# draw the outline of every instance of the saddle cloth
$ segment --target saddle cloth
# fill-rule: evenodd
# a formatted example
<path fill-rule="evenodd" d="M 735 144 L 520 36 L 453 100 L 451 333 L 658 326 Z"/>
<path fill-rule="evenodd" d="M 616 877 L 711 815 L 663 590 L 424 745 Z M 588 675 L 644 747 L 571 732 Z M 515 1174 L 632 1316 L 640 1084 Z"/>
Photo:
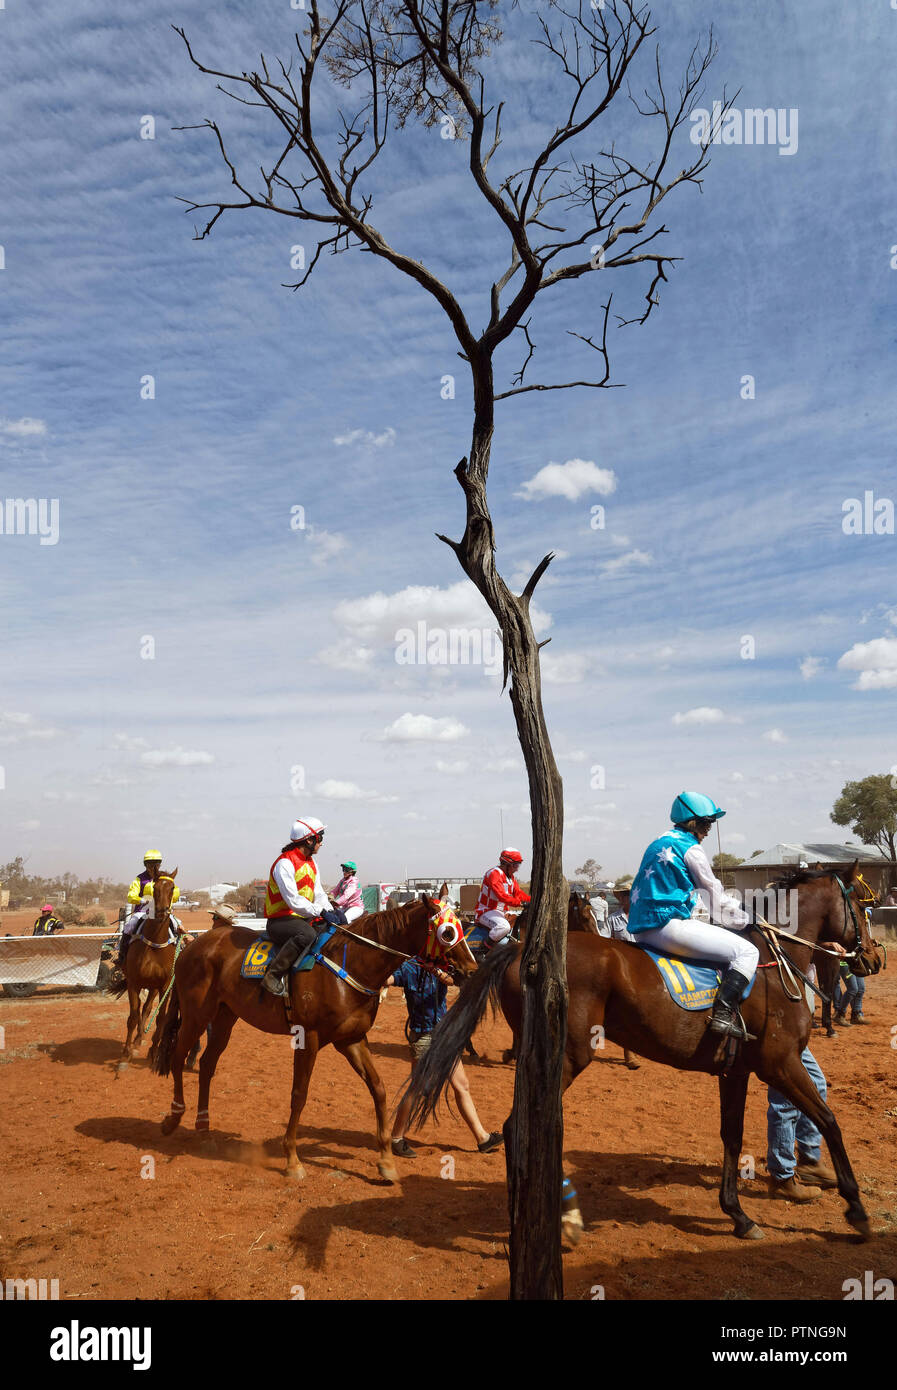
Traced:
<path fill-rule="evenodd" d="M 711 1008 L 723 973 L 718 964 L 704 960 L 687 960 L 673 956 L 666 956 L 646 946 L 640 948 L 653 959 L 672 999 L 682 1008 L 689 1011 L 697 1011 Z M 741 999 L 748 998 L 753 987 L 753 979 Z"/>
<path fill-rule="evenodd" d="M 269 963 L 276 954 L 279 948 L 267 935 L 263 935 L 248 948 L 244 955 L 241 965 L 241 976 L 246 979 L 259 979 L 264 975 Z M 309 951 L 301 962 L 294 962 L 290 973 L 311 970 L 317 961 L 319 952 L 335 933 L 336 928 L 329 926 L 319 933 Z"/>

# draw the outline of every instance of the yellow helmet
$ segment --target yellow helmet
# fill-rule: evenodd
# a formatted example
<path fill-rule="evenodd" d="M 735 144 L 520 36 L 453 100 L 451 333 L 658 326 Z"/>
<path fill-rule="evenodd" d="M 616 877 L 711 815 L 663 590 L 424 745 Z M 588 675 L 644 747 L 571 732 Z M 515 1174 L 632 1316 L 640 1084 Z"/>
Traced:
<path fill-rule="evenodd" d="M 144 862 L 157 862 L 161 863 L 162 859 L 162 856 L 160 852 L 155 850 L 145 852 L 144 857 Z"/>

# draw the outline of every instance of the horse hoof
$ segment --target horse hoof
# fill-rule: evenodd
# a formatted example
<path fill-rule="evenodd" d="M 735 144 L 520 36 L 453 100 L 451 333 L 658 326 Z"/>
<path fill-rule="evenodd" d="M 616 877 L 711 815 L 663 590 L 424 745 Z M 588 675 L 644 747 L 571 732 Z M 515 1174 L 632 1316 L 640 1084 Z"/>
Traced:
<path fill-rule="evenodd" d="M 847 1217 L 849 1222 L 857 1232 L 863 1242 L 867 1241 L 872 1239 L 874 1234 L 870 1221 L 866 1218 L 853 1218 Z"/>
<path fill-rule="evenodd" d="M 757 1225 L 753 1223 L 742 1231 L 735 1230 L 736 1235 L 739 1239 L 754 1240 L 764 1239 L 764 1231 Z"/>
<path fill-rule="evenodd" d="M 378 1164 L 378 1170 L 381 1177 L 385 1182 L 392 1184 L 399 1182 L 399 1174 L 394 1164 L 381 1160 Z"/>
<path fill-rule="evenodd" d="M 181 1117 L 178 1115 L 168 1115 L 163 1120 L 161 1126 L 161 1131 L 164 1136 L 172 1134 L 179 1124 Z"/>
<path fill-rule="evenodd" d="M 296 1181 L 304 1180 L 306 1176 L 305 1171 L 300 1165 L 293 1167 L 288 1167 L 285 1171 L 285 1176 L 289 1179 Z"/>
<path fill-rule="evenodd" d="M 208 1132 L 210 1128 L 210 1122 L 208 1117 L 200 1119 L 198 1117 L 195 1122 L 195 1130 L 199 1132 Z"/>
<path fill-rule="evenodd" d="M 126 1061 L 120 1061 L 117 1065 L 116 1070 L 116 1074 L 118 1075 L 127 1070 L 130 1064 Z"/>

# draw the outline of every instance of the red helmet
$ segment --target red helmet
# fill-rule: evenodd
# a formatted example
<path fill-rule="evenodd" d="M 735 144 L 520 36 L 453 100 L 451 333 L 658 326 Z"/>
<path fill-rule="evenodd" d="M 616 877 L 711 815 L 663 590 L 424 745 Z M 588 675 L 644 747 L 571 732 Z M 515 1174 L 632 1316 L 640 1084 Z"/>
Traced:
<path fill-rule="evenodd" d="M 516 848 L 506 848 L 501 852 L 500 861 L 505 861 L 518 865 L 522 863 L 523 856 Z"/>

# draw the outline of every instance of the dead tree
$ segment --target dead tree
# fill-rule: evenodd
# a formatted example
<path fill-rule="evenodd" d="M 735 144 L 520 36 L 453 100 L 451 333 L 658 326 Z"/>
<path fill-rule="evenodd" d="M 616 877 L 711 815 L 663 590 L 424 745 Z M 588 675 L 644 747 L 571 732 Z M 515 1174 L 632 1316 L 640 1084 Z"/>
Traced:
<path fill-rule="evenodd" d="M 640 308 L 616 323 L 645 323 L 658 302 L 658 290 L 675 258 L 661 249 L 668 229 L 655 217 L 660 203 L 680 184 L 699 184 L 707 162 L 707 146 L 689 147 L 686 168 L 668 169 L 714 53 L 712 33 L 695 46 L 673 96 L 665 88 L 658 50 L 646 49 L 649 87 L 632 94 L 633 66 L 653 33 L 649 10 L 631 0 L 551 2 L 543 16 L 514 15 L 515 24 L 529 23 L 547 68 L 565 97 L 554 129 L 521 167 L 493 173 L 502 147 L 503 102 L 486 94 L 490 49 L 501 41 L 497 0 L 332 0 L 328 6 L 309 0 L 308 23 L 289 62 L 259 58 L 259 71 L 225 73 L 200 60 L 181 29 L 191 61 L 237 101 L 262 109 L 279 136 L 271 166 L 245 173 L 237 169 L 217 122 L 206 120 L 230 175 L 233 197 L 187 206 L 212 213 L 195 235 L 204 239 L 226 211 L 261 209 L 314 226 L 318 245 L 295 289 L 306 283 L 322 256 L 359 248 L 388 262 L 432 295 L 448 318 L 473 381 L 473 423 L 469 452 L 454 469 L 466 502 L 466 525 L 460 541 L 440 535 L 485 599 L 502 632 L 505 675 L 528 776 L 533 830 L 532 906 L 523 963 L 523 1030 L 507 1144 L 512 1298 L 562 1298 L 560 1211 L 562 1136 L 561 1088 L 567 1005 L 565 969 L 566 886 L 562 870 L 563 789 L 548 735 L 541 700 L 539 648 L 530 619 L 530 600 L 553 555 L 543 556 L 520 595 L 512 592 L 498 571 L 486 488 L 497 403 L 529 392 L 613 388 L 608 342 L 612 297 L 601 300 L 608 274 L 628 267 L 647 269 Z M 466 142 L 471 180 L 495 217 L 495 250 L 508 256 L 505 272 L 492 284 L 483 332 L 475 333 L 454 294 L 428 267 L 389 243 L 373 223 L 372 169 L 389 136 L 411 120 L 430 126 L 447 120 Z M 594 305 L 581 331 L 568 330 L 591 353 L 597 369 L 565 382 L 531 381 L 533 313 L 538 296 L 579 278 L 588 280 Z M 629 97 L 635 112 L 657 131 L 653 158 L 633 160 L 611 143 L 596 155 L 601 118 L 616 99 Z M 493 359 L 516 331 L 521 334 L 523 361 L 505 389 L 497 389 Z M 335 130 L 318 122 L 319 94 L 330 82 L 346 93 Z"/>

